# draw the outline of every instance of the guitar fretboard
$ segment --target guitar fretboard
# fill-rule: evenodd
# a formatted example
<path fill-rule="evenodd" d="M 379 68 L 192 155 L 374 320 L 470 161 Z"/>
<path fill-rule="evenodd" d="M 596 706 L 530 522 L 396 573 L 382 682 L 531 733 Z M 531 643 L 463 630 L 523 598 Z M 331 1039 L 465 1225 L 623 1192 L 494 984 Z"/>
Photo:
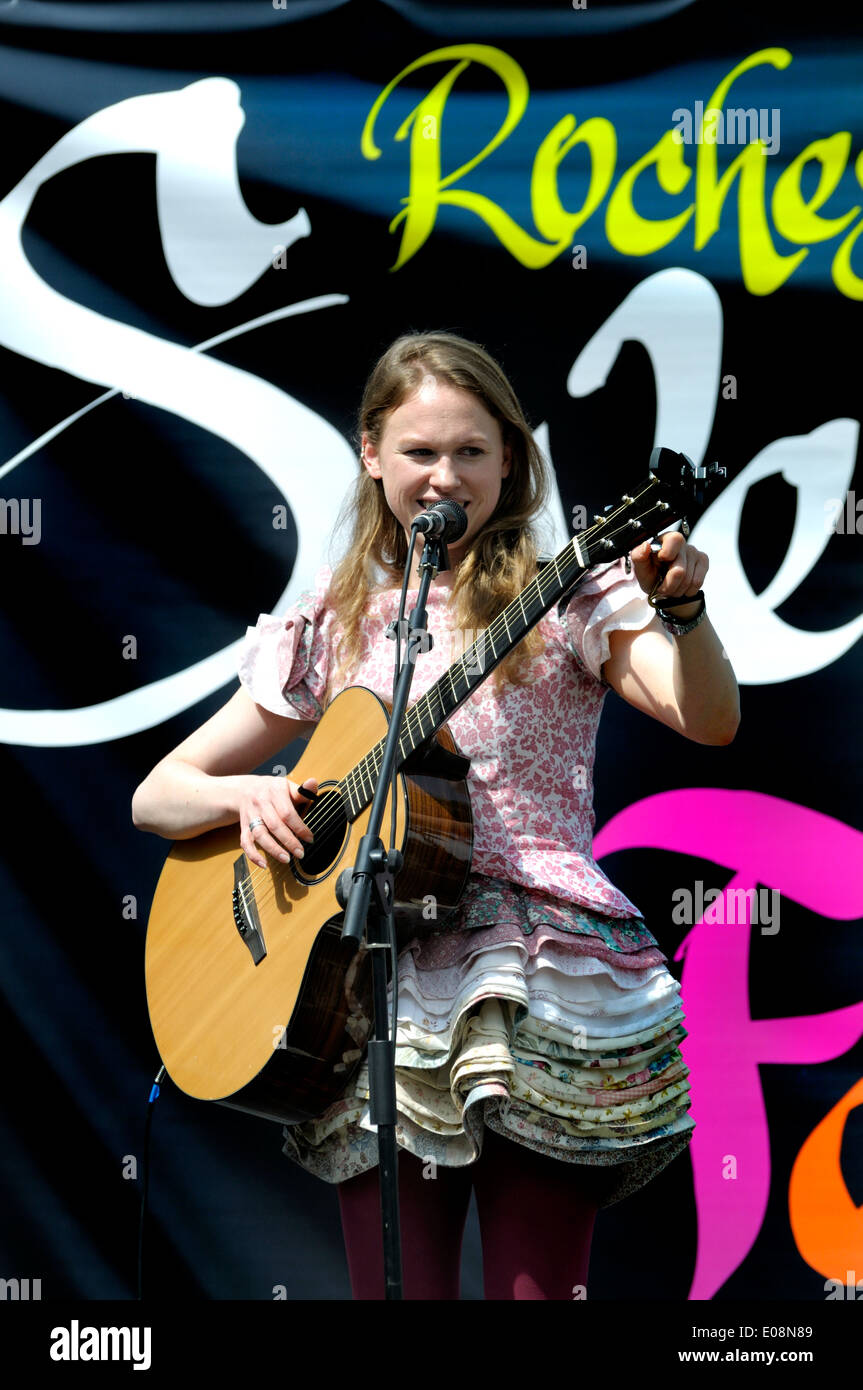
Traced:
<path fill-rule="evenodd" d="M 554 558 L 544 565 L 530 583 L 406 713 L 399 741 L 397 764 L 399 769 L 417 748 L 431 739 L 535 624 L 572 589 L 585 572 L 601 562 L 613 560 L 666 528 L 676 516 L 685 516 L 694 504 L 701 507 L 712 480 L 726 473 L 716 463 L 697 469 L 685 455 L 657 447 L 652 451 L 649 475 L 631 495 L 626 494 L 590 527 L 567 543 Z M 353 819 L 372 801 L 382 763 L 385 739 L 380 740 L 335 787 L 349 819 Z"/>

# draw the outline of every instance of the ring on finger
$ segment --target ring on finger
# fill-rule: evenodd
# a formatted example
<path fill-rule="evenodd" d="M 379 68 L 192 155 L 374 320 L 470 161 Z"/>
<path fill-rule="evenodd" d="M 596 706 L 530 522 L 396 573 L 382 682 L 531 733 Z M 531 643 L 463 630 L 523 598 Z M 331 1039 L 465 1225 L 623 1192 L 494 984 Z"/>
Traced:
<path fill-rule="evenodd" d="M 248 828 L 250 833 L 254 831 L 257 826 L 263 824 L 263 818 L 257 817 L 249 822 Z"/>

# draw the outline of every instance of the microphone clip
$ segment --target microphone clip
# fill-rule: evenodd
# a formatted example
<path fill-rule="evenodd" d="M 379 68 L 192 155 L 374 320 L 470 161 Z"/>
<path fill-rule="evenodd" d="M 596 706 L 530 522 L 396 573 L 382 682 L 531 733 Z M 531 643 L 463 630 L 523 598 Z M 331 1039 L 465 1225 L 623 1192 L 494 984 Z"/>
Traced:
<path fill-rule="evenodd" d="M 420 576 L 425 568 L 430 569 L 433 581 L 439 572 L 450 570 L 450 563 L 446 543 L 441 536 L 434 536 L 428 533 L 425 538 L 425 544 L 421 560 L 416 571 Z"/>

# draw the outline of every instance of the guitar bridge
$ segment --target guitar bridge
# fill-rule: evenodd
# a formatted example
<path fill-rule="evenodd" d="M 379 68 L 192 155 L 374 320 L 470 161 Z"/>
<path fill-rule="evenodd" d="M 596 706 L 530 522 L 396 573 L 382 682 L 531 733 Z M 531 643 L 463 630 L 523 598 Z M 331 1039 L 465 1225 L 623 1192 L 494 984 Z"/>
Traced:
<path fill-rule="evenodd" d="M 243 853 L 234 862 L 234 886 L 232 894 L 232 902 L 234 921 L 239 934 L 251 953 L 254 964 L 258 966 L 267 954 L 250 876 L 248 861 Z"/>

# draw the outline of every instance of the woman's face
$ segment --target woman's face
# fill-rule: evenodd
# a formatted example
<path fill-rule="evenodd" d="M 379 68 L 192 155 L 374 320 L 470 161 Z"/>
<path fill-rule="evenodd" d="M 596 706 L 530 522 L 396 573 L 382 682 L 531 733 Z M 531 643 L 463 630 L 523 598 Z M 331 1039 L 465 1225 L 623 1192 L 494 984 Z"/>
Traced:
<path fill-rule="evenodd" d="M 460 503 L 467 510 L 468 526 L 464 538 L 447 546 L 453 570 L 474 538 L 497 508 L 503 478 L 511 471 L 511 450 L 504 445 L 499 423 L 474 394 L 427 375 L 416 390 L 387 416 L 378 447 L 362 434 L 362 460 L 371 477 L 382 480 L 386 501 L 410 540 L 411 523 L 417 514 L 447 497 Z M 417 538 L 416 559 L 420 559 L 425 539 Z"/>

